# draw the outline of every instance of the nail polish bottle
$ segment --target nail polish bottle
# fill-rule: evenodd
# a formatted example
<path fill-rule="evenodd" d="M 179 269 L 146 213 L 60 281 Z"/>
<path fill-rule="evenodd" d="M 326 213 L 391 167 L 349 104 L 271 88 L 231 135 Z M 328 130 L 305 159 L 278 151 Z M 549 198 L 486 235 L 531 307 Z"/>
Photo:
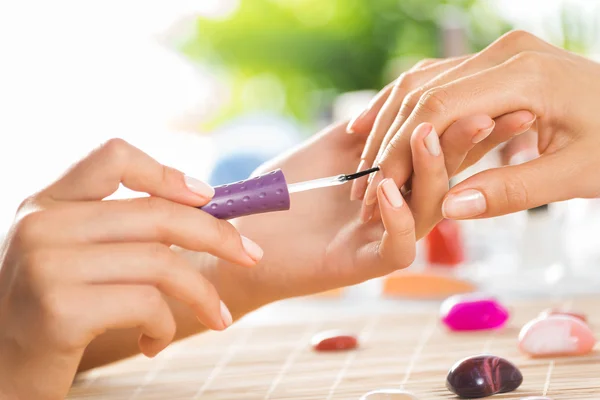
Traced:
<path fill-rule="evenodd" d="M 464 245 L 459 222 L 452 220 L 444 219 L 434 227 L 430 233 L 425 238 L 425 245 L 426 249 L 427 263 L 432 266 L 447 267 L 455 267 L 461 264 L 465 260 L 464 251 Z"/>

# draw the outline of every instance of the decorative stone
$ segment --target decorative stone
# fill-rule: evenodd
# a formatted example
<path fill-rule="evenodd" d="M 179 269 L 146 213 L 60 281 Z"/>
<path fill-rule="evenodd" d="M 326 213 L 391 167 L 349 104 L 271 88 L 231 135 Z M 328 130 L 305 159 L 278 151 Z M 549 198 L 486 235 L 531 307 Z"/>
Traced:
<path fill-rule="evenodd" d="M 443 323 L 450 329 L 454 331 L 473 331 L 495 329 L 501 328 L 507 321 L 509 317 L 509 311 L 494 298 L 480 293 L 474 293 L 475 294 L 458 295 L 450 297 L 443 302 L 440 308 L 440 316 Z"/>
<path fill-rule="evenodd" d="M 539 317 L 547 317 L 551 315 L 565 315 L 574 317 L 583 321 L 587 323 L 587 317 L 585 314 L 572 311 L 569 311 L 561 309 L 547 309 L 542 311 L 539 315 Z"/>
<path fill-rule="evenodd" d="M 418 400 L 418 398 L 413 394 L 409 392 L 399 389 L 379 389 L 367 393 L 362 396 L 359 400 Z"/>
<path fill-rule="evenodd" d="M 446 387 L 453 393 L 463 398 L 480 398 L 489 396 L 500 393 L 504 393 L 516 390 L 521 384 L 523 380 L 523 376 L 516 366 L 504 359 L 499 357 L 487 355 L 483 355 L 465 358 L 459 361 L 451 368 L 448 374 L 446 382 Z"/>
<path fill-rule="evenodd" d="M 539 317 L 527 323 L 521 330 L 519 336 L 519 349 L 524 353 L 534 357 L 546 357 L 561 356 L 582 355 L 591 352 L 596 342 L 596 340 L 593 333 L 586 323 L 575 317 L 564 315 L 552 315 L 545 317 Z"/>
<path fill-rule="evenodd" d="M 336 330 L 331 330 L 329 331 L 325 331 L 317 334 L 312 338 L 311 343 L 314 350 L 319 351 L 333 351 L 348 350 L 356 348 L 358 345 L 358 339 L 353 335 Z"/>

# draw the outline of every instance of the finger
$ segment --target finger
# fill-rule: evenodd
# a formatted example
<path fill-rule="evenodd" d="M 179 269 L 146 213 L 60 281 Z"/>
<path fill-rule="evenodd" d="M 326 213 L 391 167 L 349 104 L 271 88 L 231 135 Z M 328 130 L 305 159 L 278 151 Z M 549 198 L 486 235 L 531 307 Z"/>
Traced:
<path fill-rule="evenodd" d="M 404 74 L 395 82 L 387 99 L 380 110 L 377 114 L 373 127 L 363 151 L 357 171 L 360 171 L 369 168 L 374 165 L 375 160 L 386 134 L 394 127 L 393 123 L 398 120 L 397 115 L 405 96 L 411 91 L 424 84 L 442 72 L 453 66 L 460 64 L 465 57 L 459 57 L 442 61 L 416 71 L 409 72 Z M 356 179 L 352 184 L 351 195 L 351 199 L 354 200 L 363 198 L 368 182 L 368 177 Z"/>
<path fill-rule="evenodd" d="M 395 80 L 384 87 L 361 113 L 352 119 L 347 126 L 347 133 L 358 133 L 365 134 L 370 132 L 377 116 L 379 112 L 388 98 L 397 80 Z M 442 63 L 454 62 L 457 58 L 465 59 L 469 56 L 462 56 L 460 57 L 456 57 L 444 59 L 438 59 L 434 58 L 421 60 L 408 70 L 410 72 L 432 67 Z"/>
<path fill-rule="evenodd" d="M 373 179 L 381 179 L 381 175 L 391 178 L 399 185 L 403 185 L 412 172 L 412 161 L 410 153 L 409 134 L 422 122 L 430 122 L 438 133 L 446 130 L 453 122 L 471 115 L 484 114 L 494 118 L 519 110 L 529 110 L 542 119 L 547 108 L 544 84 L 540 85 L 539 72 L 532 64 L 530 57 L 542 58 L 534 62 L 542 62 L 545 56 L 534 53 L 522 53 L 526 56 L 516 57 L 501 65 L 458 80 L 426 93 L 418 106 L 387 147 L 379 164 L 380 170 Z M 365 200 L 366 205 L 374 201 L 370 193 L 373 189 L 369 186 Z M 477 92 L 477 97 L 471 94 Z"/>
<path fill-rule="evenodd" d="M 221 315 L 222 308 L 220 298 L 214 286 L 207 280 L 182 257 L 178 255 L 167 246 L 156 243 L 123 243 L 119 244 L 105 244 L 39 251 L 36 256 L 41 259 L 38 263 L 44 274 L 48 274 L 50 279 L 55 279 L 64 282 L 99 284 L 134 284 L 154 286 L 165 295 L 176 299 L 190 307 L 201 322 L 209 329 L 221 330 L 227 327 Z"/>
<path fill-rule="evenodd" d="M 482 141 L 488 137 L 494 129 L 495 123 L 493 119 L 486 115 L 475 115 L 477 116 L 467 117 L 453 123 L 441 136 L 439 140 L 441 145 L 442 152 L 444 156 L 447 173 L 448 176 L 453 176 L 456 170 L 461 164 L 470 150 L 478 143 Z M 411 149 L 413 147 L 411 138 Z M 416 154 L 413 149 L 412 154 Z"/>
<path fill-rule="evenodd" d="M 347 127 L 347 133 L 352 134 L 356 133 L 365 134 L 371 130 L 378 112 L 387 100 L 394 86 L 395 80 L 382 89 L 369 104 L 363 112 L 350 121 Z"/>
<path fill-rule="evenodd" d="M 492 133 L 485 139 L 474 146 L 468 153 L 455 173 L 458 173 L 473 165 L 477 162 L 493 149 L 506 142 L 511 143 L 516 140 L 517 143 L 512 144 L 509 149 L 502 150 L 503 164 L 508 165 L 511 157 L 522 150 L 529 149 L 533 149 L 537 152 L 537 133 L 531 129 L 536 120 L 536 116 L 529 111 L 521 110 L 503 115 L 495 119 L 495 127 Z"/>
<path fill-rule="evenodd" d="M 444 217 L 454 219 L 488 218 L 533 208 L 553 202 L 566 200 L 575 197 L 579 197 L 587 191 L 578 180 L 572 178 L 578 175 L 580 170 L 585 169 L 588 164 L 593 166 L 592 155 L 582 160 L 579 154 L 571 147 L 551 154 L 545 154 L 534 160 L 523 164 L 493 169 L 479 173 L 467 179 L 454 187 L 445 197 L 442 208 Z M 571 163 L 575 152 L 578 160 L 577 164 Z"/>
<path fill-rule="evenodd" d="M 200 206 L 208 203 L 214 194 L 214 190 L 206 184 L 191 177 L 187 177 L 181 172 L 161 164 L 140 150 L 120 139 L 112 139 L 94 151 L 85 158 L 76 164 L 60 179 L 38 194 L 38 198 L 59 201 L 73 201 L 100 200 L 114 193 L 121 184 L 134 191 L 141 192 L 192 206 Z"/>
<path fill-rule="evenodd" d="M 81 308 L 90 310 L 90 312 L 79 312 L 79 316 L 75 319 L 76 325 L 82 326 L 89 335 L 86 341 L 89 342 L 97 336 L 107 330 L 137 328 L 142 332 L 139 341 L 140 350 L 147 356 L 153 357 L 168 346 L 173 339 L 176 332 L 176 323 L 169 307 L 159 290 L 152 286 L 144 285 L 115 285 L 85 286 L 70 290 L 73 304 L 77 304 Z"/>
<path fill-rule="evenodd" d="M 118 200 L 95 202 L 73 203 L 68 207 L 53 208 L 43 212 L 31 214 L 22 219 L 17 226 L 17 235 L 26 247 L 29 242 L 39 247 L 50 245 L 131 242 L 158 242 L 170 245 L 175 245 L 192 251 L 207 252 L 215 256 L 240 265 L 253 266 L 262 258 L 263 252 L 260 247 L 249 239 L 241 236 L 231 223 L 213 217 L 203 211 L 155 197 L 149 197 L 124 201 Z"/>
<path fill-rule="evenodd" d="M 416 238 L 424 237 L 442 218 L 441 207 L 442 201 L 449 188 L 449 180 L 438 136 L 431 124 L 423 123 L 417 127 L 411 138 L 411 147 L 414 166 L 410 205 L 415 221 Z"/>
<path fill-rule="evenodd" d="M 385 230 L 380 244 L 378 248 L 378 255 L 382 266 L 389 272 L 408 267 L 414 260 L 416 253 L 416 241 L 414 220 L 398 188 L 392 180 L 385 179 L 378 187 L 379 204 L 381 216 Z M 378 264 L 372 263 L 371 266 Z"/>

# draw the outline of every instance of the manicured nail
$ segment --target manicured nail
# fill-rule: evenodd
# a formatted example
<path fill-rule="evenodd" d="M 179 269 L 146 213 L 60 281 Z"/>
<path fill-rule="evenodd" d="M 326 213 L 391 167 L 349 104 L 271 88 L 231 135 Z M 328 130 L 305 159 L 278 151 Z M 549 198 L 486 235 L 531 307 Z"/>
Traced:
<path fill-rule="evenodd" d="M 444 201 L 442 207 L 442 212 L 444 217 L 450 219 L 462 219 L 477 216 L 485 212 L 487 207 L 485 198 L 480 191 L 473 189 L 468 189 L 456 194 L 449 195 Z"/>
<path fill-rule="evenodd" d="M 366 196 L 365 203 L 368 207 L 369 206 L 375 203 L 377 198 L 377 188 L 383 177 L 382 176 L 381 172 L 376 172 L 373 176 L 369 185 L 367 188 L 365 198 Z"/>
<path fill-rule="evenodd" d="M 441 149 L 438 136 L 435 130 L 432 125 L 428 124 L 429 128 L 425 126 L 420 129 L 430 129 L 430 132 L 425 136 L 424 141 L 425 146 L 429 152 L 433 156 L 437 156 L 441 154 Z"/>
<path fill-rule="evenodd" d="M 365 115 L 368 110 L 369 109 L 365 109 L 358 115 L 351 120 L 348 125 L 347 128 L 346 132 L 349 134 L 354 134 L 354 128 L 357 121 L 358 120 Z"/>
<path fill-rule="evenodd" d="M 351 198 L 350 196 L 351 201 L 358 200 L 363 196 L 364 196 L 364 192 L 368 181 L 368 177 L 362 177 L 355 180 L 352 185 L 351 192 Z M 356 173 L 366 169 L 367 161 L 362 159 L 359 164 Z"/>
<path fill-rule="evenodd" d="M 495 127 L 495 121 L 492 121 L 492 125 L 490 127 L 483 129 L 479 130 L 477 134 L 473 136 L 472 141 L 472 143 L 476 144 L 482 141 L 486 138 L 491 134 Z"/>
<path fill-rule="evenodd" d="M 223 301 L 221 299 L 220 306 L 220 312 L 223 324 L 224 324 L 226 329 L 228 327 L 233 323 L 233 319 L 231 314 L 229 310 Z"/>
<path fill-rule="evenodd" d="M 243 247 L 246 252 L 250 258 L 256 262 L 260 261 L 262 258 L 264 253 L 261 247 L 257 244 L 251 240 L 244 236 L 241 236 L 242 240 Z"/>
<path fill-rule="evenodd" d="M 395 184 L 392 179 L 384 179 L 381 184 L 383 193 L 388 202 L 395 208 L 400 208 L 404 202 L 399 190 Z"/>
<path fill-rule="evenodd" d="M 530 129 L 533 124 L 536 120 L 537 117 L 534 115 L 533 119 L 525 123 L 520 126 L 520 133 L 523 133 Z"/>
<path fill-rule="evenodd" d="M 185 175 L 185 182 L 187 187 L 193 192 L 203 197 L 210 199 L 214 196 L 215 192 L 214 188 L 207 184 L 197 179 Z"/>
<path fill-rule="evenodd" d="M 374 212 L 375 205 L 374 204 L 372 205 L 363 205 L 361 212 L 360 221 L 364 224 L 368 222 L 372 219 Z"/>

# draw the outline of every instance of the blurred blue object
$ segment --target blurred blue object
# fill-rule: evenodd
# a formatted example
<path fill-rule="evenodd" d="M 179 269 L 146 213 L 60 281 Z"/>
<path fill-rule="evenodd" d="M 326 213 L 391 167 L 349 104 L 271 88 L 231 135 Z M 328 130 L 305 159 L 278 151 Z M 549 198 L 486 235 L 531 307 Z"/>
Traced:
<path fill-rule="evenodd" d="M 245 179 L 257 168 L 268 159 L 258 154 L 246 153 L 234 153 L 225 156 L 217 160 L 209 178 L 209 184 L 213 186 L 217 186 L 238 181 Z"/>
<path fill-rule="evenodd" d="M 298 125 L 291 120 L 269 114 L 255 113 L 233 120 L 213 133 L 215 148 L 217 155 L 211 172 L 208 181 L 212 186 L 216 186 L 245 179 L 259 166 L 270 159 L 275 157 L 300 142 L 303 138 Z"/>

